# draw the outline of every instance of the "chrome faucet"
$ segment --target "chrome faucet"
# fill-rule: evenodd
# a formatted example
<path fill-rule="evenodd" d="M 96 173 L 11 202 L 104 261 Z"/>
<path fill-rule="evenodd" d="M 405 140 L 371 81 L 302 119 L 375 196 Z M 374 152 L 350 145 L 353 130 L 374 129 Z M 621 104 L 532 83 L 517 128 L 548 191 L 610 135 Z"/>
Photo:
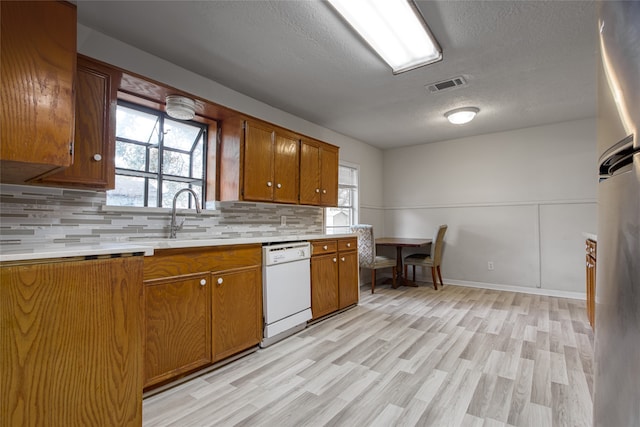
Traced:
<path fill-rule="evenodd" d="M 181 230 L 183 226 L 185 219 L 181 220 L 180 224 L 176 224 L 176 204 L 177 198 L 181 193 L 185 192 L 189 192 L 194 198 L 196 211 L 197 215 L 201 213 L 201 209 L 197 194 L 196 195 L 195 191 L 189 188 L 184 188 L 178 191 L 177 191 L 173 199 L 172 215 L 170 229 L 170 234 L 169 238 L 175 239 L 177 231 Z"/>

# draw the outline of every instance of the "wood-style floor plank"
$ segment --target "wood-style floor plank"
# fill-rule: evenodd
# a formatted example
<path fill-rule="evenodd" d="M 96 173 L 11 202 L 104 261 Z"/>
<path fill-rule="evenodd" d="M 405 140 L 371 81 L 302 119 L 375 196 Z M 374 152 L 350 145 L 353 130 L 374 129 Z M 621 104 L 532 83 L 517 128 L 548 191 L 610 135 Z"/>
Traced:
<path fill-rule="evenodd" d="M 204 427 L 209 426 L 481 426 L 558 426 L 591 424 L 593 381 L 593 334 L 587 320 L 584 301 L 445 285 L 437 291 L 422 283 L 418 288 L 391 288 L 380 285 L 373 296 L 363 287 L 360 305 L 315 324 L 289 338 L 180 385 L 145 399 L 143 403 L 143 423 L 145 427 L 156 426 Z"/>

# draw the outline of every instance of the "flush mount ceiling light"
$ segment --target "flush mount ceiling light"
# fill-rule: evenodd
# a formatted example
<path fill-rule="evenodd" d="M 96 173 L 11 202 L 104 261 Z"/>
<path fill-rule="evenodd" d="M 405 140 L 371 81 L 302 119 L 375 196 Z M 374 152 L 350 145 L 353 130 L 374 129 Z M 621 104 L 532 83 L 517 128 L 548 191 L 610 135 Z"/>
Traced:
<path fill-rule="evenodd" d="M 166 98 L 166 113 L 171 117 L 180 120 L 192 120 L 195 116 L 195 100 L 183 96 L 177 95 L 168 95 Z"/>
<path fill-rule="evenodd" d="M 465 107 L 452 110 L 445 113 L 445 117 L 453 124 L 464 124 L 469 122 L 474 119 L 474 118 L 479 111 L 479 109 L 475 107 Z"/>
<path fill-rule="evenodd" d="M 442 60 L 441 49 L 412 0 L 327 0 L 342 16 L 392 68 L 394 75 Z"/>

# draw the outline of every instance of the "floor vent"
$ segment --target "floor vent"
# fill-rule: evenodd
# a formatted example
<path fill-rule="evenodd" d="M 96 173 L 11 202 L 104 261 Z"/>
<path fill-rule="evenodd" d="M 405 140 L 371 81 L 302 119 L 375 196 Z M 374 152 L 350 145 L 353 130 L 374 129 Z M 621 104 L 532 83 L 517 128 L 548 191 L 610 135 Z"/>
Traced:
<path fill-rule="evenodd" d="M 450 89 L 467 85 L 467 81 L 462 76 L 458 76 L 453 78 L 446 80 L 426 85 L 424 86 L 432 93 L 438 92 Z"/>

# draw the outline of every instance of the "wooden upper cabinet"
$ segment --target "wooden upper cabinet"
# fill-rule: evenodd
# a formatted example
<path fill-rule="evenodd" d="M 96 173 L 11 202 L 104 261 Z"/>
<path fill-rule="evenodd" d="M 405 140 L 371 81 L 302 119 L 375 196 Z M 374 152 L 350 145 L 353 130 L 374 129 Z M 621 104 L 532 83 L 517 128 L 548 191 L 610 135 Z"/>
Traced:
<path fill-rule="evenodd" d="M 275 156 L 274 167 L 275 181 L 274 200 L 283 203 L 298 203 L 298 197 L 299 187 L 298 183 L 299 177 L 299 140 L 293 136 L 283 135 L 276 133 L 275 142 Z"/>
<path fill-rule="evenodd" d="M 0 6 L 1 32 L 0 39 L 1 48 L 0 109 L 1 122 L 0 139 L 0 181 L 4 183 L 22 183 L 42 175 L 70 165 L 72 160 L 70 147 L 74 139 L 74 83 L 76 67 L 76 49 L 77 15 L 76 6 L 70 3 L 54 1 L 1 1 Z"/>
<path fill-rule="evenodd" d="M 73 163 L 71 167 L 42 179 L 43 183 L 66 187 L 80 187 L 101 190 L 113 189 L 115 185 L 115 141 L 117 94 L 121 72 L 89 58 L 79 55 L 77 64 L 76 93 L 75 145 Z"/>
<path fill-rule="evenodd" d="M 320 204 L 323 206 L 338 206 L 338 148 L 324 143 L 321 148 L 320 155 L 321 199 Z"/>
<path fill-rule="evenodd" d="M 300 147 L 300 203 L 304 204 L 324 206 L 337 206 L 338 180 L 338 148 L 322 142 L 309 139 L 302 139 Z"/>
<path fill-rule="evenodd" d="M 294 136 L 281 131 L 277 131 L 266 124 L 245 120 L 244 131 L 243 200 L 288 203 L 298 203 L 298 141 Z"/>
<path fill-rule="evenodd" d="M 244 155 L 244 188 L 243 195 L 246 200 L 267 201 L 273 201 L 273 155 L 274 131 L 252 122 L 245 122 L 244 128 L 245 132 Z"/>

